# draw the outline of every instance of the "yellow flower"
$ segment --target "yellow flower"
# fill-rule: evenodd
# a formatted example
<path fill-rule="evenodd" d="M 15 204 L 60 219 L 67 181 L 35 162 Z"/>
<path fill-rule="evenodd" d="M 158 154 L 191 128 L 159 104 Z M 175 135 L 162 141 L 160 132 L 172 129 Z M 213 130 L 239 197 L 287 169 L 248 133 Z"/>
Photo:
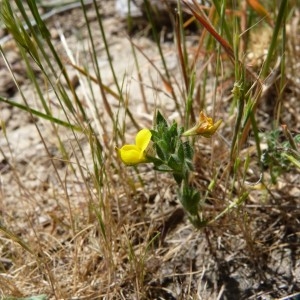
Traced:
<path fill-rule="evenodd" d="M 117 151 L 119 156 L 123 162 L 127 165 L 136 165 L 136 164 L 148 162 L 148 161 L 145 150 L 146 150 L 151 140 L 152 135 L 149 129 L 141 129 L 137 134 L 135 140 L 135 144 L 133 145 L 125 145 L 119 149 L 120 148 L 116 148 Z"/>
<path fill-rule="evenodd" d="M 207 117 L 203 112 L 204 111 L 201 111 L 199 117 L 199 119 L 196 125 L 182 134 L 184 136 L 190 136 L 199 135 L 209 138 L 214 134 L 222 122 L 222 120 L 220 120 L 215 123 L 213 122 L 212 118 Z"/>

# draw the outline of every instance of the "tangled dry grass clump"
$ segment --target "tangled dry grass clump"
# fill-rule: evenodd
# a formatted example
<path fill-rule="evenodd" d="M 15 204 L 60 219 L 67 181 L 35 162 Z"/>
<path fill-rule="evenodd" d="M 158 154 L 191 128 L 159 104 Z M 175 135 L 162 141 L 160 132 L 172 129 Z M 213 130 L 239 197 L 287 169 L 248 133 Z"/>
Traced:
<path fill-rule="evenodd" d="M 299 108 L 300 11 L 296 0 L 266 1 L 176 1 L 161 1 L 159 7 L 151 0 L 134 1 L 142 6 L 138 16 L 130 15 L 130 3 L 124 20 L 115 12 L 115 1 L 25 1 L 2 0 L 1 5 L 0 115 L 1 123 L 0 148 L 0 294 L 2 299 L 231 299 L 298 299 L 300 290 L 300 153 Z M 134 144 L 135 135 L 143 128 L 147 136 Z"/>

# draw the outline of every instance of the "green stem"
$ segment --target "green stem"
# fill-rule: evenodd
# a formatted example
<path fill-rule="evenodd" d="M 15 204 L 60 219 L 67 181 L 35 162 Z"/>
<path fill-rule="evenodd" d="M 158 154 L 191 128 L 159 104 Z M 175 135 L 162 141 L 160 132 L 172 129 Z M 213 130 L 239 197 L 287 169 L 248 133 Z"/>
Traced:
<path fill-rule="evenodd" d="M 271 60 L 276 49 L 276 45 L 278 36 L 280 29 L 284 23 L 284 21 L 286 14 L 286 9 L 288 1 L 286 0 L 282 0 L 280 5 L 279 10 L 274 29 L 273 34 L 266 59 L 262 69 L 261 75 L 263 79 L 267 76 L 270 66 Z"/>

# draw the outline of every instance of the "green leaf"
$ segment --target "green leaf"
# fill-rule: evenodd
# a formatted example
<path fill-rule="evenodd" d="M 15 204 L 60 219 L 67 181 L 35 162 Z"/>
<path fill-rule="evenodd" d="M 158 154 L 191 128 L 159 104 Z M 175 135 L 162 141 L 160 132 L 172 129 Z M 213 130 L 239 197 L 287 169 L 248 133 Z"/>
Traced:
<path fill-rule="evenodd" d="M 198 190 L 196 190 L 193 188 L 184 184 L 183 184 L 181 189 L 179 193 L 179 197 L 182 205 L 187 212 L 191 215 L 197 215 L 200 201 L 200 194 Z"/>
<path fill-rule="evenodd" d="M 25 49 L 25 51 L 29 53 L 35 61 L 39 64 L 39 57 L 38 52 L 35 45 L 29 35 L 23 24 L 17 19 L 14 16 L 13 11 L 11 7 L 10 1 L 6 0 L 2 2 L 1 11 L 1 18 L 7 29 L 12 35 L 16 41 L 21 47 Z"/>
<path fill-rule="evenodd" d="M 296 159 L 296 158 L 291 155 L 289 155 L 285 153 L 283 153 L 283 156 L 289 160 L 294 166 L 300 169 L 300 161 Z"/>
<path fill-rule="evenodd" d="M 162 140 L 161 140 L 157 142 L 156 141 L 155 147 L 156 145 L 156 151 L 159 158 L 163 160 L 166 160 L 169 155 L 169 147 L 166 141 Z"/>
<path fill-rule="evenodd" d="M 184 132 L 184 128 L 183 127 L 179 127 L 177 130 L 177 136 L 180 138 L 183 132 Z"/>
<path fill-rule="evenodd" d="M 156 126 L 162 125 L 164 127 L 168 127 L 168 123 L 167 122 L 163 116 L 160 112 L 161 111 L 157 111 L 156 120 Z"/>
<path fill-rule="evenodd" d="M 294 139 L 296 143 L 300 143 L 300 134 L 297 134 L 294 138 Z"/>
<path fill-rule="evenodd" d="M 172 154 L 169 158 L 168 161 L 167 165 L 174 170 L 174 172 L 178 173 L 182 173 L 183 169 L 182 171 L 182 165 L 178 159 L 178 157 L 177 156 Z"/>
<path fill-rule="evenodd" d="M 188 159 L 185 159 L 184 164 L 185 165 L 185 169 L 189 171 L 193 171 L 194 170 L 194 166 L 192 161 Z"/>
<path fill-rule="evenodd" d="M 191 161 L 193 160 L 194 151 L 192 147 L 188 141 L 187 141 L 183 143 L 183 147 L 184 151 L 185 159 Z"/>
<path fill-rule="evenodd" d="M 163 161 L 160 159 L 155 157 L 149 156 L 147 156 L 147 159 L 154 164 L 155 167 L 157 167 L 163 164 Z"/>
<path fill-rule="evenodd" d="M 166 165 L 164 163 L 163 165 L 153 167 L 155 168 L 153 169 L 159 171 L 164 172 L 172 172 L 172 169 Z"/>
<path fill-rule="evenodd" d="M 37 7 L 36 4 L 36 0 L 28 0 L 27 2 L 35 19 L 37 26 L 43 38 L 50 38 L 50 36 L 51 36 L 49 31 L 41 17 Z"/>
<path fill-rule="evenodd" d="M 175 137 L 177 136 L 177 123 L 174 122 L 169 129 L 169 136 L 174 138 Z"/>
<path fill-rule="evenodd" d="M 159 140 L 161 139 L 159 133 L 155 130 L 150 129 L 150 131 L 152 135 L 151 140 L 155 143 Z"/>
<path fill-rule="evenodd" d="M 183 176 L 182 175 L 177 173 L 173 173 L 173 176 L 175 180 L 178 185 L 181 184 L 182 180 L 183 180 Z"/>
<path fill-rule="evenodd" d="M 175 153 L 176 151 L 176 147 L 179 139 L 177 135 L 177 124 L 175 123 L 173 123 L 169 129 L 168 129 L 164 135 L 164 139 L 166 142 L 168 144 L 170 153 Z"/>
<path fill-rule="evenodd" d="M 35 116 L 50 121 L 54 123 L 71 129 L 75 131 L 82 132 L 82 130 L 80 127 L 67 122 L 56 118 L 52 116 L 45 114 L 39 111 L 33 109 L 29 107 L 16 102 L 11 100 L 5 99 L 0 96 L 0 102 L 3 102 L 8 104 L 14 107 L 16 107 L 24 111 L 26 111 Z"/>
<path fill-rule="evenodd" d="M 183 164 L 184 164 L 185 156 L 184 148 L 183 143 L 179 140 L 177 148 L 177 156 L 179 161 Z"/>

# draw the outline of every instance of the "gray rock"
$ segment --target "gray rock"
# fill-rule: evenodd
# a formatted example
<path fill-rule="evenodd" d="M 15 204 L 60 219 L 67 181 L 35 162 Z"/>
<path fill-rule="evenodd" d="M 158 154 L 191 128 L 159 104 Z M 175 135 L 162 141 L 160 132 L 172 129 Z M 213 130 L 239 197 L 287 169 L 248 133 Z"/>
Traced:
<path fill-rule="evenodd" d="M 129 16 L 129 15 L 132 17 L 141 17 L 143 14 L 140 6 L 137 5 L 134 1 L 130 0 L 116 0 L 115 5 L 116 12 L 122 17 L 125 18 Z"/>

